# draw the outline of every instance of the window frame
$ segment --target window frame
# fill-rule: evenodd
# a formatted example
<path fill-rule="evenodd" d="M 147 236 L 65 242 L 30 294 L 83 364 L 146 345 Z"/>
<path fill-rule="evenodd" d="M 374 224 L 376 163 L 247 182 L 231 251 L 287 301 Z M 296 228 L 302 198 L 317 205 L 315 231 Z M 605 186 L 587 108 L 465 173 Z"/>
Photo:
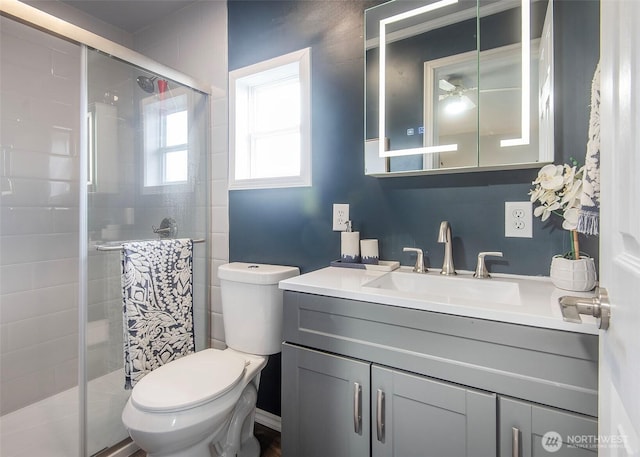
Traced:
<path fill-rule="evenodd" d="M 310 47 L 235 70 L 229 73 L 229 90 L 230 94 L 229 113 L 229 157 L 228 186 L 230 190 L 293 187 L 307 187 L 312 185 L 311 158 L 311 92 Z M 251 142 L 248 134 L 251 121 L 249 106 L 252 89 L 268 82 L 275 83 L 292 74 L 291 69 L 296 67 L 300 88 L 300 174 L 292 176 L 236 178 L 236 167 L 251 160 Z M 273 129 L 272 133 L 282 131 Z"/>

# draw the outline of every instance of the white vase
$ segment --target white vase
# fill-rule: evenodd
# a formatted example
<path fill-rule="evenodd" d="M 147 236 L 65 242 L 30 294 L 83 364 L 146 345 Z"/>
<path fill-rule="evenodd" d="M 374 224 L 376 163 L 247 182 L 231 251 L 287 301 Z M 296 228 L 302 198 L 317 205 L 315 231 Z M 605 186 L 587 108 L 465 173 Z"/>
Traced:
<path fill-rule="evenodd" d="M 597 281 L 595 265 L 593 258 L 582 256 L 576 260 L 564 258 L 562 255 L 557 255 L 552 258 L 550 273 L 550 277 L 553 284 L 557 287 L 566 290 L 580 292 L 592 290 L 595 286 Z"/>

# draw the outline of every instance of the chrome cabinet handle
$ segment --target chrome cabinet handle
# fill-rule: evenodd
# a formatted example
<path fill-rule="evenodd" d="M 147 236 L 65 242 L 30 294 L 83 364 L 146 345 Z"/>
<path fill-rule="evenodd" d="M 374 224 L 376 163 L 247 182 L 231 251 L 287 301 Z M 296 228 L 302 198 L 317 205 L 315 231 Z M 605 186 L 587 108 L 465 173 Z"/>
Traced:
<path fill-rule="evenodd" d="M 512 457 L 519 457 L 521 456 L 520 449 L 520 441 L 521 431 L 516 427 L 512 427 Z"/>
<path fill-rule="evenodd" d="M 357 434 L 361 434 L 362 422 L 361 406 L 362 402 L 362 390 L 361 386 L 358 382 L 354 382 L 354 406 L 353 404 L 354 412 L 354 432 Z"/>
<path fill-rule="evenodd" d="M 377 410 L 376 414 L 377 432 L 377 441 L 384 442 L 385 424 L 384 420 L 385 416 L 385 394 L 381 389 L 377 389 Z"/>
<path fill-rule="evenodd" d="M 587 297 L 565 296 L 559 298 L 563 320 L 575 323 L 583 323 L 579 314 L 591 315 L 597 318 L 598 328 L 605 330 L 609 328 L 611 313 L 607 290 L 604 288 L 596 288 L 596 297 Z"/>

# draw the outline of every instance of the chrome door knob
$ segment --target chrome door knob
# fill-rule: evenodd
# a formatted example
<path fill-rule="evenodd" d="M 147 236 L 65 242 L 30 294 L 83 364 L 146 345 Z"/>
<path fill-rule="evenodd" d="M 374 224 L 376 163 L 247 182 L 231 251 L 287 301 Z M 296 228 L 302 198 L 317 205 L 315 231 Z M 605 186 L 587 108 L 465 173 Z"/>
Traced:
<path fill-rule="evenodd" d="M 589 315 L 596 317 L 599 329 L 606 330 L 609 328 L 611 315 L 608 294 L 606 289 L 598 287 L 596 290 L 596 296 L 592 297 L 586 297 L 564 296 L 559 298 L 559 302 L 564 320 L 569 322 L 582 323 L 580 314 Z"/>

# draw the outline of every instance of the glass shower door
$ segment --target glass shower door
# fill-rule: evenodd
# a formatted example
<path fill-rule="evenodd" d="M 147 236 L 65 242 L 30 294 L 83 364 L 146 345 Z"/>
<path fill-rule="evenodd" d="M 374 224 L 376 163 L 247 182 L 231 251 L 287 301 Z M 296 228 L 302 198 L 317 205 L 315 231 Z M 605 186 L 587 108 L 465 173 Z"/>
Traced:
<path fill-rule="evenodd" d="M 123 241 L 154 239 L 160 234 L 180 238 L 206 239 L 208 217 L 207 150 L 208 102 L 205 94 L 92 49 L 88 56 L 88 126 L 89 158 L 87 162 L 88 222 L 88 290 L 86 367 L 87 375 L 87 444 L 88 456 L 114 445 L 128 436 L 121 422 L 121 413 L 130 393 L 124 389 L 122 303 L 120 277 L 120 245 Z M 208 288 L 207 242 L 194 244 L 193 285 L 194 319 L 197 351 L 206 347 L 208 328 L 208 314 L 206 310 L 206 295 Z M 112 246 L 112 251 L 98 249 Z"/>
<path fill-rule="evenodd" d="M 0 454 L 4 457 L 47 455 L 53 457 L 74 457 L 78 455 L 78 283 L 79 251 L 78 151 L 81 46 L 4 16 L 0 16 Z"/>

